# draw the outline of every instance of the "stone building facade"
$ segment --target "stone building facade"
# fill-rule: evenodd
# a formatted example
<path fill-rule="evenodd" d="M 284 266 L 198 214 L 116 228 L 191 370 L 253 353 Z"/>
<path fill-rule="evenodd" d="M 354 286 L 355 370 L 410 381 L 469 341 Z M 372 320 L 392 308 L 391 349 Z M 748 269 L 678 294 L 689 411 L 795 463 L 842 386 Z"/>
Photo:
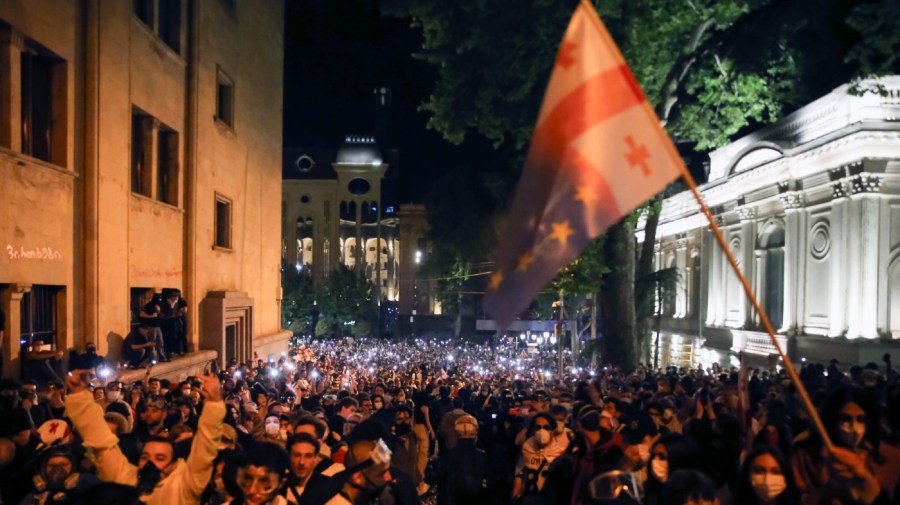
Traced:
<path fill-rule="evenodd" d="M 159 374 L 182 375 L 211 357 L 248 359 L 253 349 L 264 355 L 286 349 L 288 334 L 280 330 L 279 277 L 280 212 L 281 172 L 283 40 L 283 5 L 278 2 L 171 0 L 141 0 L 116 2 L 33 0 L 0 3 L 0 248 L 0 293 L 6 320 L 2 350 L 7 369 L 18 374 L 20 347 L 40 334 L 56 349 L 82 348 L 86 342 L 97 342 L 99 352 L 117 357 L 122 340 L 135 322 L 137 308 L 155 292 L 178 288 L 188 303 L 188 357 L 157 366 Z"/>
<path fill-rule="evenodd" d="M 394 191 L 391 168 L 374 138 L 363 136 L 348 136 L 338 150 L 311 148 L 286 148 L 284 156 L 283 209 L 283 254 L 286 265 L 311 271 L 314 283 L 320 283 L 337 265 L 344 265 L 364 276 L 379 288 L 381 302 L 391 303 L 400 319 L 415 314 L 429 315 L 440 313 L 440 304 L 433 298 L 430 282 L 420 279 L 419 268 L 427 257 L 427 211 L 422 204 L 399 204 Z"/>
<path fill-rule="evenodd" d="M 709 180 L 699 189 L 722 229 L 726 241 L 793 360 L 837 358 L 846 363 L 880 362 L 885 351 L 900 348 L 900 233 L 900 76 L 880 79 L 884 93 L 851 94 L 846 84 L 780 121 L 710 153 Z M 750 305 L 689 190 L 665 198 L 656 242 L 656 268 L 676 267 L 680 280 L 674 302 L 662 307 L 664 331 L 678 337 L 703 336 L 708 347 L 766 356 L 775 351 Z M 643 230 L 639 224 L 637 239 L 643 241 Z"/>

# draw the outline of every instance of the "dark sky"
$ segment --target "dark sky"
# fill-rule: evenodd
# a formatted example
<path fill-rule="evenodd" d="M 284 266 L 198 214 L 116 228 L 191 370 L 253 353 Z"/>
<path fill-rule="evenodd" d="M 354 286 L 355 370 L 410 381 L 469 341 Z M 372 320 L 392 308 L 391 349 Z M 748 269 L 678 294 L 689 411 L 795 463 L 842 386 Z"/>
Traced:
<path fill-rule="evenodd" d="M 488 143 L 471 135 L 462 146 L 454 146 L 443 140 L 438 133 L 426 129 L 427 113 L 416 110 L 432 90 L 435 74 L 427 64 L 410 56 L 420 47 L 420 35 L 404 20 L 381 17 L 378 2 L 358 0 L 286 0 L 286 11 L 284 144 L 286 148 L 299 146 L 337 148 L 347 134 L 375 134 L 375 109 L 374 88 L 386 86 L 392 90 L 392 101 L 388 124 L 387 148 L 398 148 L 400 152 L 400 202 L 420 201 L 437 178 L 464 163 L 482 163 L 490 152 Z"/>

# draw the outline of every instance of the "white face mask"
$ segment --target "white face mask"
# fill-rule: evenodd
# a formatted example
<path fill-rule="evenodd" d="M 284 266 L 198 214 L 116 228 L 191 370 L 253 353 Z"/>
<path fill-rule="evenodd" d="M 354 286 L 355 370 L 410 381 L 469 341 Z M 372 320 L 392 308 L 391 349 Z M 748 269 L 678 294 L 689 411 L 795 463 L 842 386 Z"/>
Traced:
<path fill-rule="evenodd" d="M 651 460 L 651 470 L 654 476 L 661 482 L 666 482 L 668 474 L 668 461 L 656 458 Z"/>
<path fill-rule="evenodd" d="M 751 477 L 751 484 L 754 490 L 759 497 L 766 501 L 770 501 L 777 497 L 784 492 L 786 485 L 785 477 L 780 475 L 765 473 L 767 474 L 753 474 Z"/>
<path fill-rule="evenodd" d="M 865 424 L 861 423 L 855 423 L 843 422 L 838 425 L 841 436 L 845 444 L 852 448 L 857 448 L 862 441 L 865 435 Z"/>
<path fill-rule="evenodd" d="M 118 400 L 120 395 L 120 391 L 108 391 L 106 394 L 106 400 L 110 402 L 114 402 Z"/>
<path fill-rule="evenodd" d="M 546 446 L 551 440 L 551 435 L 550 431 L 542 429 L 538 429 L 534 435 L 535 439 L 540 446 Z"/>
<path fill-rule="evenodd" d="M 280 433 L 280 423 L 267 423 L 265 426 L 265 431 L 267 435 L 272 436 L 278 436 Z"/>

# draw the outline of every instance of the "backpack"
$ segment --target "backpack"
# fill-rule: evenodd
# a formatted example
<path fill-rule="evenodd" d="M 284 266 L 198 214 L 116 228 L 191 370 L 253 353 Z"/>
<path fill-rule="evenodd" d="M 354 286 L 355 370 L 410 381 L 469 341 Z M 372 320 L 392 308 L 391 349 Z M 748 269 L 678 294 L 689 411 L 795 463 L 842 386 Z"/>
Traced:
<path fill-rule="evenodd" d="M 458 495 L 467 496 L 477 495 L 483 492 L 487 474 L 487 461 L 486 454 L 481 450 L 477 450 L 473 453 L 464 455 L 461 451 L 455 451 L 453 459 L 453 464 L 454 472 L 452 485 Z"/>

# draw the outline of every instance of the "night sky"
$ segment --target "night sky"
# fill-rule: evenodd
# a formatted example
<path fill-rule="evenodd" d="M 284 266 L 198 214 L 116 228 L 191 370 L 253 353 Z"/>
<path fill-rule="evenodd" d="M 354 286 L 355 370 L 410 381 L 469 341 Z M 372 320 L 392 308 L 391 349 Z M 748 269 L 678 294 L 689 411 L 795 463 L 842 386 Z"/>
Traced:
<path fill-rule="evenodd" d="M 375 131 L 375 88 L 386 86 L 392 90 L 392 102 L 388 125 L 387 147 L 383 141 L 381 148 L 398 148 L 400 152 L 400 202 L 421 202 L 434 181 L 447 172 L 465 163 L 478 164 L 497 163 L 488 143 L 471 134 L 462 146 L 455 146 L 443 140 L 439 133 L 426 129 L 427 113 L 416 110 L 433 88 L 434 72 L 427 64 L 411 57 L 421 44 L 420 35 L 409 27 L 408 21 L 382 17 L 377 2 L 354 0 L 288 0 L 286 4 L 285 37 L 284 146 L 337 148 L 347 134 L 372 135 Z"/>

